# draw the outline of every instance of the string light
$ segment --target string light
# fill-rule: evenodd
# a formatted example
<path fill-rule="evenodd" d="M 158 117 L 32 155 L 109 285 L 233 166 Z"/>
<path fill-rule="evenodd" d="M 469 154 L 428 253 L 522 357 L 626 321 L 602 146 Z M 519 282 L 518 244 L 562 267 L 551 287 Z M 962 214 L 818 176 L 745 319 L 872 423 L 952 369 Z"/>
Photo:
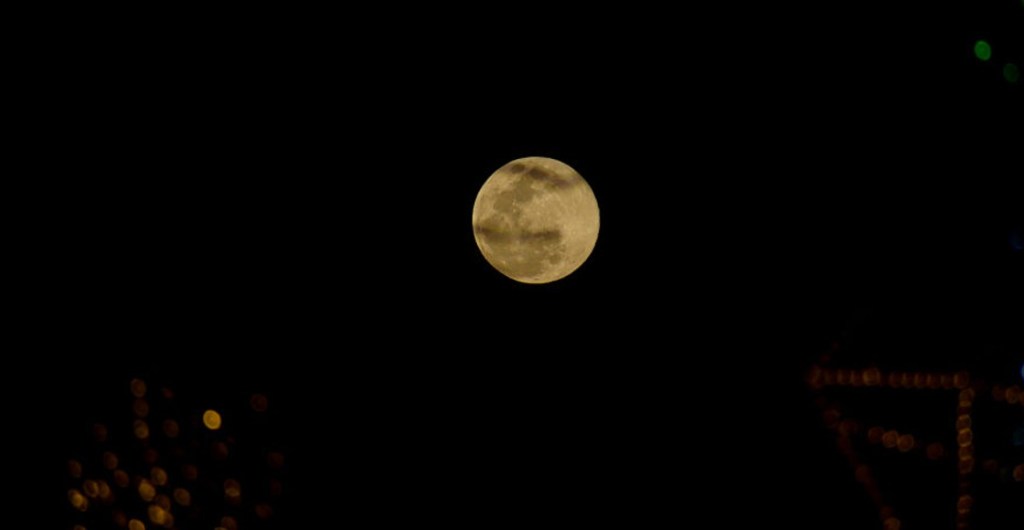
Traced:
<path fill-rule="evenodd" d="M 975 434 L 973 428 L 973 410 L 981 390 L 983 396 L 991 396 L 993 402 L 1024 406 L 1024 390 L 1018 385 L 1005 386 L 995 385 L 990 387 L 982 381 L 972 380 L 971 374 L 965 371 L 950 373 L 918 372 L 895 372 L 883 373 L 874 367 L 863 370 L 833 369 L 816 365 L 811 368 L 807 380 L 810 387 L 819 392 L 829 387 L 870 387 L 883 386 L 897 390 L 931 391 L 936 390 L 957 390 L 957 411 L 955 424 L 956 458 L 960 494 L 957 498 L 955 528 L 968 530 L 975 502 L 970 492 L 972 487 L 971 478 L 977 465 L 975 454 Z M 859 421 L 844 417 L 837 405 L 829 403 L 822 394 L 817 394 L 816 402 L 822 409 L 822 417 L 826 426 L 837 433 L 837 446 L 850 462 L 856 480 L 862 484 L 875 501 L 885 528 L 899 528 L 902 522 L 881 499 L 881 494 L 870 467 L 860 461 L 851 438 L 863 432 L 868 444 L 907 454 L 921 450 L 929 461 L 944 460 L 948 455 L 946 446 L 939 442 L 922 442 L 913 435 L 878 425 L 862 428 Z M 1014 481 L 1024 481 L 1024 464 L 1012 468 L 1001 468 L 995 459 L 987 459 L 981 465 L 987 474 L 996 474 L 1002 469 L 1003 477 L 1012 476 Z M 1024 378 L 1024 366 L 1020 374 Z"/>
<path fill-rule="evenodd" d="M 178 413 L 178 407 L 169 403 L 175 394 L 166 387 L 149 399 L 147 382 L 137 378 L 129 382 L 132 419 L 122 430 L 99 423 L 93 425 L 94 454 L 100 462 L 93 468 L 74 458 L 67 461 L 69 479 L 68 500 L 71 510 L 88 519 L 72 529 L 86 529 L 85 524 L 132 530 L 152 530 L 201 527 L 229 530 L 265 525 L 267 520 L 278 517 L 275 505 L 283 493 L 284 454 L 270 448 L 233 454 L 238 438 L 227 427 L 239 420 L 230 409 L 200 409 L 201 422 L 180 423 L 173 415 Z M 258 413 L 266 412 L 269 401 L 264 394 L 251 394 L 240 403 Z M 243 489 L 242 475 L 255 481 Z M 246 454 L 266 460 L 248 461 Z M 258 423 L 260 429 L 267 428 L 266 419 Z M 228 472 L 238 478 L 224 477 Z M 224 516 L 225 510 L 235 515 Z M 214 514 L 219 518 L 209 521 Z"/>

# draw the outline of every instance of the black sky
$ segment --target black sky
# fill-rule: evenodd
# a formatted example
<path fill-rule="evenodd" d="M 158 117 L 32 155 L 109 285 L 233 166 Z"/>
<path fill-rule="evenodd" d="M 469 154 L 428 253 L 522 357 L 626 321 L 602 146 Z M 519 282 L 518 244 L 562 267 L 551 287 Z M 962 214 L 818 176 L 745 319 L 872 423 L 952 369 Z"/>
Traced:
<path fill-rule="evenodd" d="M 412 15 L 376 17 L 347 13 L 309 27 L 310 17 L 255 27 L 237 21 L 208 41 L 171 31 L 164 40 L 86 31 L 87 46 L 58 46 L 40 132 L 39 214 L 32 219 L 33 301 L 25 306 L 33 341 L 16 356 L 27 364 L 6 377 L 20 411 L 9 436 L 33 441 L 29 473 L 41 483 L 28 492 L 64 509 L 63 466 L 77 436 L 118 403 L 131 376 L 171 381 L 200 401 L 224 402 L 259 391 L 281 404 L 278 436 L 294 459 L 285 522 L 373 517 L 380 521 L 432 521 L 479 526 L 493 520 L 640 522 L 711 514 L 723 526 L 770 521 L 792 528 L 878 528 L 877 515 L 823 428 L 803 382 L 808 367 L 836 340 L 850 345 L 845 362 L 921 370 L 969 369 L 997 377 L 1022 361 L 1022 255 L 1010 242 L 1019 231 L 1020 87 L 1004 81 L 997 61 L 1024 64 L 1019 31 L 1024 9 L 1008 1 L 940 6 L 847 5 L 785 14 L 770 9 L 671 13 L 509 13 L 441 24 Z M 565 280 L 541 287 L 515 284 L 489 267 L 474 245 L 469 216 L 478 187 L 500 165 L 523 156 L 555 157 L 578 169 L 594 190 L 601 209 L 601 234 L 589 262 Z M 993 64 L 978 62 L 971 49 L 979 37 L 993 42 Z"/>

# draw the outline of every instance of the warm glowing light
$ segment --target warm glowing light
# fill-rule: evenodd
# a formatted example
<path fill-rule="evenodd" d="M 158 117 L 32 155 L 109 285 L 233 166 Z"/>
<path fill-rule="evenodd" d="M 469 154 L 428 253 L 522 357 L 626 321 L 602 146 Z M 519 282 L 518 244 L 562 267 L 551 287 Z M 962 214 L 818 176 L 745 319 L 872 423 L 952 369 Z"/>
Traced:
<path fill-rule="evenodd" d="M 73 528 L 73 530 L 87 530 L 85 526 L 81 525 L 75 525 Z"/>
<path fill-rule="evenodd" d="M 970 375 L 966 372 L 959 372 L 954 375 L 953 384 L 956 388 L 961 389 L 965 389 L 969 385 L 970 381 Z"/>
<path fill-rule="evenodd" d="M 73 459 L 68 461 L 68 469 L 69 473 L 72 478 L 81 478 L 82 472 L 82 466 L 80 462 Z"/>
<path fill-rule="evenodd" d="M 84 512 L 88 509 L 88 500 L 78 489 L 73 489 L 68 491 L 68 497 L 69 501 L 74 508 Z"/>
<path fill-rule="evenodd" d="M 884 521 L 884 530 L 900 530 L 901 526 L 901 522 L 898 518 L 890 517 Z"/>
<path fill-rule="evenodd" d="M 137 378 L 131 380 L 130 384 L 131 394 L 137 398 L 141 398 L 145 396 L 147 391 L 147 384 L 142 380 Z"/>
<path fill-rule="evenodd" d="M 1020 398 L 1020 394 L 1021 392 L 1019 388 L 1015 386 L 1007 388 L 1004 395 L 1006 402 L 1010 404 L 1017 404 Z"/>
<path fill-rule="evenodd" d="M 116 470 L 114 473 L 114 480 L 116 485 L 123 488 L 128 486 L 130 479 L 128 475 L 125 471 L 121 470 Z"/>
<path fill-rule="evenodd" d="M 148 425 L 145 421 L 141 420 L 137 420 L 134 422 L 133 429 L 134 435 L 138 438 L 143 440 L 149 438 L 149 429 Z"/>
<path fill-rule="evenodd" d="M 133 406 L 133 410 L 136 416 L 140 418 L 145 418 L 149 413 L 149 404 L 145 399 L 139 398 L 134 401 Z"/>
<path fill-rule="evenodd" d="M 206 410 L 203 415 L 203 422 L 206 427 L 211 430 L 216 430 L 220 429 L 222 424 L 222 420 L 221 416 L 217 411 L 213 410 Z"/>
<path fill-rule="evenodd" d="M 969 495 L 962 495 L 958 500 L 957 506 L 957 510 L 959 514 L 965 514 L 969 513 L 973 505 L 973 498 Z"/>
<path fill-rule="evenodd" d="M 171 511 L 171 501 L 169 496 L 163 494 L 159 494 L 155 500 L 155 504 L 160 507 L 167 511 Z"/>
<path fill-rule="evenodd" d="M 964 429 L 959 431 L 958 436 L 958 443 L 960 447 L 966 447 L 971 445 L 973 440 L 973 432 L 969 429 Z"/>
<path fill-rule="evenodd" d="M 189 491 L 183 488 L 176 488 L 173 493 L 174 499 L 176 503 L 184 507 L 187 507 L 191 505 L 191 495 Z"/>
<path fill-rule="evenodd" d="M 148 508 L 148 515 L 151 522 L 158 525 L 164 525 L 167 519 L 167 513 L 164 509 L 159 506 L 155 505 L 150 505 Z"/>
<path fill-rule="evenodd" d="M 166 471 L 159 467 L 154 467 L 151 471 L 151 477 L 152 483 L 158 486 L 162 486 L 166 485 L 168 477 Z"/>
<path fill-rule="evenodd" d="M 238 530 L 237 522 L 234 518 L 229 516 L 226 516 L 221 519 L 221 526 L 226 530 Z"/>
<path fill-rule="evenodd" d="M 903 452 L 907 452 L 911 450 L 915 447 L 915 440 L 913 436 L 908 434 L 899 436 L 897 444 L 899 451 Z"/>
<path fill-rule="evenodd" d="M 145 526 L 143 522 L 137 519 L 130 519 L 128 526 L 129 530 L 145 530 Z"/>
<path fill-rule="evenodd" d="M 250 405 L 253 410 L 257 412 L 265 412 L 268 407 L 268 400 L 266 396 L 261 394 L 254 394 L 250 400 Z"/>
<path fill-rule="evenodd" d="M 97 481 L 93 480 L 86 480 L 83 485 L 83 490 L 86 496 L 90 498 L 94 498 L 98 497 L 99 493 L 99 485 Z"/>
<path fill-rule="evenodd" d="M 117 468 L 119 463 L 119 459 L 115 453 L 108 451 L 103 454 L 102 458 L 104 467 L 109 470 L 113 470 Z"/>
<path fill-rule="evenodd" d="M 877 386 L 881 384 L 882 377 L 880 371 L 876 368 L 872 368 L 864 371 L 863 374 L 863 381 L 866 386 Z"/>
<path fill-rule="evenodd" d="M 956 425 L 958 432 L 972 427 L 972 423 L 971 416 L 966 414 L 958 416 L 957 420 Z"/>
<path fill-rule="evenodd" d="M 882 438 L 883 445 L 887 448 L 895 448 L 898 442 L 899 437 L 899 433 L 896 431 L 886 431 Z"/>
<path fill-rule="evenodd" d="M 107 482 L 102 480 L 98 482 L 98 495 L 101 499 L 105 500 L 109 500 L 111 498 L 112 494 L 111 488 Z"/>
<path fill-rule="evenodd" d="M 233 479 L 229 479 L 224 482 L 224 487 L 225 497 L 230 498 L 237 499 L 240 495 L 241 491 L 241 487 L 238 481 Z"/>
<path fill-rule="evenodd" d="M 142 480 L 139 484 L 137 489 L 141 499 L 146 502 L 149 502 L 153 500 L 156 494 L 155 487 L 147 480 Z"/>
<path fill-rule="evenodd" d="M 176 421 L 172 419 L 168 419 L 163 422 L 163 431 L 165 435 L 169 438 L 176 438 L 180 434 L 180 430 L 179 425 Z"/>

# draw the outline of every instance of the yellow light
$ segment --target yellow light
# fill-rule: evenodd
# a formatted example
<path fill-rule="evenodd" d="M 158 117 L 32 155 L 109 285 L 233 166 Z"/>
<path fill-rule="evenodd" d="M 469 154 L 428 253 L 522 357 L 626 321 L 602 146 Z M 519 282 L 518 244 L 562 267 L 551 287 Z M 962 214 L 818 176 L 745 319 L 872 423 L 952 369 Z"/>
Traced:
<path fill-rule="evenodd" d="M 99 485 L 98 495 L 101 499 L 106 500 L 110 500 L 112 493 L 111 489 L 109 485 L 106 481 L 99 481 L 98 485 Z"/>
<path fill-rule="evenodd" d="M 147 386 L 145 382 L 140 379 L 136 378 L 131 380 L 130 387 L 132 395 L 138 398 L 144 397 L 147 391 Z"/>
<path fill-rule="evenodd" d="M 151 522 L 158 525 L 163 525 L 166 520 L 167 513 L 164 509 L 159 506 L 155 505 L 150 505 L 148 508 L 148 515 Z"/>
<path fill-rule="evenodd" d="M 206 427 L 211 430 L 216 430 L 220 429 L 222 424 L 222 420 L 221 416 L 217 411 L 213 410 L 207 410 L 203 415 L 203 422 Z"/>
<path fill-rule="evenodd" d="M 972 421 L 970 415 L 958 415 L 956 426 L 958 431 L 972 428 Z"/>
<path fill-rule="evenodd" d="M 154 486 L 147 480 L 142 480 L 139 485 L 137 489 L 141 499 L 146 502 L 151 502 L 156 495 L 156 491 Z"/>
<path fill-rule="evenodd" d="M 973 440 L 973 432 L 969 429 L 964 429 L 959 431 L 958 436 L 958 443 L 960 447 L 966 447 L 971 445 Z"/>
<path fill-rule="evenodd" d="M 137 519 L 130 519 L 128 526 L 129 530 L 145 530 L 145 526 L 143 522 Z"/>
<path fill-rule="evenodd" d="M 138 438 L 143 440 L 149 438 L 149 428 L 145 421 L 141 420 L 136 420 L 133 425 L 133 429 L 134 435 Z"/>
<path fill-rule="evenodd" d="M 88 509 L 88 500 L 78 489 L 73 489 L 68 491 L 68 497 L 69 501 L 74 508 L 84 512 Z"/>
<path fill-rule="evenodd" d="M 176 502 L 183 507 L 187 507 L 191 505 L 191 496 L 189 491 L 183 488 L 178 488 L 174 490 L 173 495 Z"/>
<path fill-rule="evenodd" d="M 224 490 L 226 498 L 236 499 L 240 497 L 240 493 L 241 487 L 238 481 L 233 479 L 229 479 L 224 482 Z"/>
<path fill-rule="evenodd" d="M 159 467 L 154 467 L 151 471 L 151 477 L 152 483 L 158 486 L 162 486 L 166 485 L 168 479 L 167 474 L 165 470 Z"/>
<path fill-rule="evenodd" d="M 99 494 L 99 485 L 97 481 L 93 480 L 86 480 L 83 485 L 83 490 L 86 496 L 90 498 L 96 498 Z"/>

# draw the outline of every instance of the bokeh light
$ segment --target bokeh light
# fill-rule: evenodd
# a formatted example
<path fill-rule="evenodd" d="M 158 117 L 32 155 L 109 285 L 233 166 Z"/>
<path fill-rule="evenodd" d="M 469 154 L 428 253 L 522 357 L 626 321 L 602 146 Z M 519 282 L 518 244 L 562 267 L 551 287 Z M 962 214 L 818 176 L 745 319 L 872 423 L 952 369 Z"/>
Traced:
<path fill-rule="evenodd" d="M 147 391 L 147 385 L 143 380 L 135 378 L 130 383 L 130 389 L 133 396 L 137 398 L 141 398 L 145 396 Z"/>
<path fill-rule="evenodd" d="M 1012 83 L 1017 83 L 1020 78 L 1020 69 L 1016 64 L 1012 63 L 1007 63 L 1003 68 L 1003 75 L 1007 82 Z"/>
<path fill-rule="evenodd" d="M 204 412 L 203 417 L 203 422 L 206 427 L 211 430 L 220 430 L 222 423 L 222 419 L 220 414 L 216 411 L 211 409 Z"/>
<path fill-rule="evenodd" d="M 982 61 L 987 61 L 991 58 L 992 54 L 992 50 L 990 45 L 987 41 L 983 40 L 978 40 L 974 46 L 974 52 L 976 57 Z"/>

